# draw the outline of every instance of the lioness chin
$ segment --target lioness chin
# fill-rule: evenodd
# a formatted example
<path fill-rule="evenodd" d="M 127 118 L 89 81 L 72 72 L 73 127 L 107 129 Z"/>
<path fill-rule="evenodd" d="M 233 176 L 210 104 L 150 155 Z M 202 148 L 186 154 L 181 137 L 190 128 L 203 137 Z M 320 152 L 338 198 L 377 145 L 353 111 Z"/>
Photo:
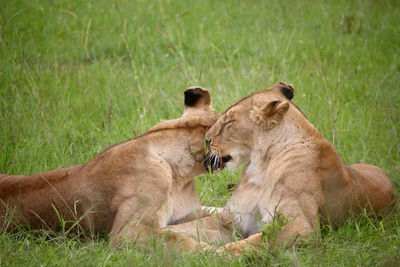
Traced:
<path fill-rule="evenodd" d="M 162 122 L 150 129 L 143 135 L 108 148 L 86 164 L 46 172 L 30 176 L 18 175 L 0 175 L 0 229 L 9 231 L 21 225 L 28 225 L 32 229 L 49 229 L 57 231 L 63 227 L 63 222 L 67 222 L 67 228 L 74 226 L 91 233 L 109 233 L 112 248 L 120 246 L 125 238 L 145 247 L 149 241 L 164 239 L 190 251 L 200 246 L 208 246 L 188 237 L 168 231 L 162 227 L 198 217 L 202 215 L 199 199 L 195 192 L 194 177 L 205 172 L 202 163 L 205 154 L 203 141 L 206 130 L 216 121 L 219 115 L 212 108 L 210 95 L 207 90 L 193 86 L 185 91 L 185 109 L 181 118 Z"/>
<path fill-rule="evenodd" d="M 206 159 L 212 169 L 227 168 L 234 171 L 240 164 L 247 162 L 238 184 L 220 217 L 227 224 L 232 220 L 234 227 L 247 239 L 226 244 L 225 248 L 239 255 L 247 248 L 252 248 L 264 238 L 261 231 L 265 225 L 273 221 L 278 212 L 289 220 L 274 240 L 281 245 L 292 243 L 298 237 L 304 237 L 319 231 L 319 217 L 335 226 L 348 217 L 351 212 L 357 214 L 363 209 L 372 212 L 390 211 L 394 203 L 393 185 L 382 169 L 363 163 L 346 166 L 334 148 L 306 118 L 302 112 L 290 101 L 295 93 L 293 87 L 280 82 L 266 90 L 257 92 L 231 105 L 206 133 L 206 139 L 209 144 L 210 152 Z"/>

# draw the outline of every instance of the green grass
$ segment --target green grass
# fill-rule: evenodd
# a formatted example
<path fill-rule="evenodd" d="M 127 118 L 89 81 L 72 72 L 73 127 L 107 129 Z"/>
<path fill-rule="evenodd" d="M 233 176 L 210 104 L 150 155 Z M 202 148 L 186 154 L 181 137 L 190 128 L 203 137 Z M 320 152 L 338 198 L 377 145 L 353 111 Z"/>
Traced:
<path fill-rule="evenodd" d="M 337 149 L 346 163 L 365 162 L 378 165 L 384 169 L 396 185 L 400 182 L 400 5 L 398 1 L 266 1 L 120 1 L 97 0 L 77 1 L 16 0 L 0 2 L 0 173 L 30 174 L 86 162 L 108 146 L 135 137 L 162 120 L 179 117 L 182 111 L 183 89 L 196 84 L 210 89 L 215 109 L 222 112 L 231 103 L 256 90 L 264 89 L 281 79 L 297 88 L 294 100 L 312 122 Z M 81 241 L 26 232 L 0 234 L 0 266 L 52 265 L 94 266 L 137 265 L 264 265 L 269 264 L 367 266 L 398 265 L 400 261 L 400 215 L 398 206 L 393 214 L 382 221 L 364 216 L 350 219 L 336 230 L 323 225 L 322 237 L 304 246 L 289 250 L 275 250 L 233 260 L 206 254 L 184 255 L 157 249 L 151 253 L 128 248 L 112 253 L 106 240 Z M 223 205 L 229 197 L 225 184 L 237 181 L 239 175 L 224 171 L 219 174 L 197 178 L 198 193 L 204 205 Z"/>

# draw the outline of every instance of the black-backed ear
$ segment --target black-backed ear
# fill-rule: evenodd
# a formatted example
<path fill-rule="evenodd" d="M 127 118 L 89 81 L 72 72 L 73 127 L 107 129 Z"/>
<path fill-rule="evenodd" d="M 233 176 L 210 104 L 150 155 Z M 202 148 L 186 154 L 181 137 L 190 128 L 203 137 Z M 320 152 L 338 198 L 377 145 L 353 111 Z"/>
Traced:
<path fill-rule="evenodd" d="M 184 93 L 184 103 L 186 107 L 193 107 L 203 105 L 210 105 L 211 103 L 211 99 L 208 90 L 204 89 L 200 87 L 192 87 L 187 89 L 186 89 Z"/>
<path fill-rule="evenodd" d="M 201 88 L 200 88 L 196 87 L 198 88 L 193 88 L 187 89 L 184 93 L 185 96 L 184 101 L 185 106 L 187 106 L 191 107 L 196 105 L 196 104 L 202 96 Z"/>
<path fill-rule="evenodd" d="M 280 91 L 284 96 L 290 100 L 294 97 L 294 88 L 290 85 L 287 84 L 283 82 L 279 82 L 280 86 L 281 86 Z"/>
<path fill-rule="evenodd" d="M 261 126 L 265 130 L 269 129 L 273 127 L 282 120 L 285 114 L 289 108 L 289 103 L 286 101 L 273 101 L 266 104 L 260 108 L 255 107 L 251 110 L 250 117 L 253 121 Z"/>

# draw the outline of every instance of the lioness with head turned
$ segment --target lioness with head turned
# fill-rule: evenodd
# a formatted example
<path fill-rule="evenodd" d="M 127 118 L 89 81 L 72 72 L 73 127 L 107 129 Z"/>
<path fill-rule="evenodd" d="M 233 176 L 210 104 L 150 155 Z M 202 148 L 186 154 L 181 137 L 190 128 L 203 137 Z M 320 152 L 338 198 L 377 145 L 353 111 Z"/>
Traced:
<path fill-rule="evenodd" d="M 394 200 L 393 185 L 382 169 L 375 166 L 364 164 L 345 165 L 334 148 L 306 118 L 300 110 L 290 101 L 294 94 L 294 89 L 289 85 L 279 82 L 267 90 L 256 92 L 230 106 L 206 133 L 206 139 L 209 144 L 210 151 L 205 162 L 211 162 L 211 168 L 217 169 L 226 167 L 233 171 L 241 164 L 247 162 L 237 186 L 220 217 L 228 223 L 230 219 L 239 231 L 247 239 L 226 244 L 224 248 L 238 254 L 262 241 L 261 230 L 265 224 L 271 223 L 278 212 L 289 219 L 289 223 L 285 224 L 275 240 L 281 245 L 294 240 L 299 236 L 304 237 L 319 230 L 319 217 L 333 224 L 338 224 L 348 217 L 350 212 L 358 213 L 364 208 L 372 212 L 380 212 L 385 209 L 391 210 Z"/>
<path fill-rule="evenodd" d="M 120 246 L 126 237 L 139 245 L 144 246 L 153 239 L 171 241 L 189 251 L 195 250 L 199 246 L 208 246 L 188 237 L 161 229 L 169 224 L 173 224 L 194 218 L 202 215 L 200 203 L 195 191 L 194 177 L 205 172 L 202 162 L 205 155 L 204 144 L 204 136 L 206 131 L 217 119 L 219 115 L 212 108 L 210 95 L 207 90 L 193 86 L 185 91 L 185 108 L 182 118 L 165 121 L 151 128 L 144 134 L 131 140 L 110 147 L 86 164 L 42 173 L 30 176 L 16 175 L 0 175 L 0 229 L 11 231 L 20 225 L 28 224 L 31 229 L 41 228 L 59 230 L 63 227 L 61 218 L 72 225 L 79 224 L 80 229 L 94 233 L 109 233 L 112 247 Z"/>

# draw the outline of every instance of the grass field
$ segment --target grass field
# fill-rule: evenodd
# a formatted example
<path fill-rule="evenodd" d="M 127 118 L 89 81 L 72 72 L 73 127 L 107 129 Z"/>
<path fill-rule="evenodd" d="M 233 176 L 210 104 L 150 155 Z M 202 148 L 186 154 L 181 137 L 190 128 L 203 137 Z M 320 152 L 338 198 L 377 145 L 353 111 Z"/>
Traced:
<path fill-rule="evenodd" d="M 294 101 L 313 123 L 336 148 L 346 163 L 365 162 L 381 166 L 396 185 L 400 181 L 400 3 L 396 1 L 153 1 L 90 0 L 81 1 L 14 0 L 0 2 L 0 173 L 30 174 L 86 162 L 110 145 L 135 137 L 162 120 L 179 117 L 183 108 L 183 89 L 193 85 L 210 88 L 215 109 L 221 112 L 231 103 L 256 90 L 265 89 L 279 80 L 293 84 L 296 89 Z M 276 249 L 255 255 L 232 259 L 206 254 L 183 255 L 158 249 L 148 252 L 132 249 L 109 251 L 107 240 L 99 239 L 86 241 L 49 236 L 45 233 L 20 232 L 15 234 L 0 233 L 0 266 L 139 266 L 176 265 L 211 266 L 262 265 L 393 266 L 400 265 L 400 209 L 399 204 L 391 215 L 383 220 L 362 216 L 349 219 L 338 230 L 322 224 L 322 236 L 307 245 L 288 250 Z M 197 178 L 198 193 L 203 205 L 223 205 L 230 196 L 225 184 L 237 181 L 240 175 L 225 171 L 216 175 L 207 175 Z"/>

